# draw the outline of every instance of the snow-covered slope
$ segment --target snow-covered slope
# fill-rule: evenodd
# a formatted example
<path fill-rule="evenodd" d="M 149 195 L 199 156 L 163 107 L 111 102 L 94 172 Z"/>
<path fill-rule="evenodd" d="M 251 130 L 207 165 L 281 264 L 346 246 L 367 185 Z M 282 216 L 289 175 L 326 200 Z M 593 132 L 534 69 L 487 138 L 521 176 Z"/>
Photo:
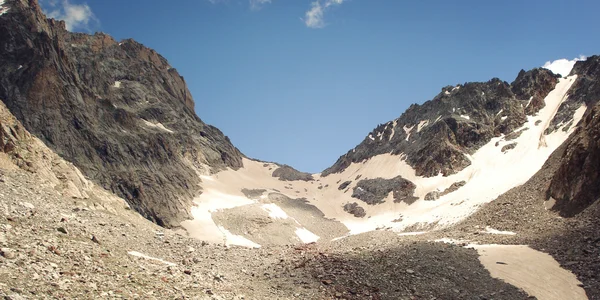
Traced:
<path fill-rule="evenodd" d="M 420 199 L 411 205 L 404 203 L 394 203 L 389 195 L 387 202 L 373 206 L 362 205 L 370 218 L 363 219 L 353 218 L 349 219 L 341 207 L 346 202 L 357 201 L 346 193 L 341 193 L 335 189 L 327 189 L 314 203 L 318 207 L 329 217 L 339 218 L 354 233 L 373 230 L 379 227 L 387 227 L 399 230 L 415 225 L 426 227 L 448 225 L 456 222 L 471 214 L 481 205 L 494 199 L 511 188 L 523 183 L 539 170 L 549 156 L 573 131 L 585 111 L 586 107 L 582 106 L 574 113 L 572 125 L 563 125 L 559 130 L 545 136 L 544 132 L 560 105 L 566 98 L 567 93 L 577 76 L 560 79 L 557 87 L 545 98 L 546 106 L 535 116 L 528 117 L 527 123 L 514 132 L 522 132 L 520 136 L 513 140 L 507 140 L 505 135 L 493 139 L 469 157 L 472 165 L 453 175 L 429 177 L 416 176 L 414 171 L 401 156 L 386 154 L 376 156 L 362 163 L 354 163 L 342 173 L 328 175 L 326 179 L 333 182 L 351 180 L 361 174 L 361 178 L 392 178 L 399 175 L 413 182 L 416 186 L 415 195 Z M 462 181 L 467 182 L 464 186 L 434 201 L 424 201 L 426 193 L 434 191 L 442 192 L 453 184 Z M 516 144 L 513 149 L 502 151 L 503 145 Z"/>
<path fill-rule="evenodd" d="M 569 92 L 578 75 L 560 78 L 555 86 L 543 100 L 545 104 L 537 113 L 528 116 L 522 126 L 493 138 L 471 154 L 465 153 L 470 163 L 466 168 L 448 176 L 418 176 L 416 170 L 407 163 L 407 154 L 379 154 L 361 162 L 353 162 L 341 172 L 328 174 L 325 178 L 319 174 L 312 174 L 312 180 L 283 181 L 272 175 L 279 165 L 243 159 L 244 167 L 238 170 L 229 169 L 209 176 L 202 176 L 203 193 L 195 199 L 195 205 L 192 209 L 194 220 L 182 222 L 183 226 L 191 236 L 205 240 L 252 247 L 259 247 L 261 243 L 311 242 L 320 239 L 331 239 L 383 228 L 400 232 L 405 231 L 432 230 L 450 225 L 462 220 L 474 212 L 482 205 L 493 200 L 510 189 L 525 182 L 540 169 L 551 153 L 559 147 L 575 129 L 586 110 L 585 104 L 580 105 L 571 115 L 568 122 L 562 122 L 552 130 L 548 130 L 558 110 L 569 96 Z M 395 201 L 395 192 L 389 192 L 380 202 L 368 204 L 353 196 L 353 192 L 363 188 L 356 186 L 369 179 L 393 179 L 399 176 L 415 184 L 412 196 L 416 201 Z M 349 213 L 347 205 L 354 203 L 365 213 L 361 218 Z M 408 137 L 413 128 L 404 128 Z M 284 208 L 281 196 L 287 199 Z"/>

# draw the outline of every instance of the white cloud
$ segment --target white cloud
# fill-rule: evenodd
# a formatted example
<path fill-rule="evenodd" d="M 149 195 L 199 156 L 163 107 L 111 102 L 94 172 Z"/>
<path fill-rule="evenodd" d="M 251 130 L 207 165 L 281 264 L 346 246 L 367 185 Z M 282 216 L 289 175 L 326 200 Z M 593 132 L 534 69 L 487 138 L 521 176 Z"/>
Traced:
<path fill-rule="evenodd" d="M 264 5 L 272 3 L 272 0 L 248 0 L 249 4 L 251 10 L 260 10 Z M 211 4 L 228 3 L 229 3 L 229 0 L 208 0 Z"/>
<path fill-rule="evenodd" d="M 324 14 L 330 7 L 334 6 L 338 6 L 342 4 L 345 0 L 324 0 L 322 4 L 322 0 L 318 0 L 311 3 L 311 8 L 305 13 L 305 17 L 303 20 L 307 27 L 315 29 L 322 28 L 326 26 L 324 19 Z"/>
<path fill-rule="evenodd" d="M 257 10 L 261 8 L 263 5 L 271 3 L 271 0 L 249 0 L 250 4 L 250 8 L 253 10 Z"/>
<path fill-rule="evenodd" d="M 548 61 L 541 67 L 547 69 L 551 71 L 556 74 L 559 74 L 564 77 L 569 75 L 569 74 L 577 61 L 585 61 L 588 57 L 581 55 L 579 57 L 571 60 L 565 59 L 560 59 L 552 61 Z"/>
<path fill-rule="evenodd" d="M 50 5 L 55 9 L 47 13 L 48 17 L 60 20 L 64 20 L 66 25 L 67 30 L 71 31 L 76 30 L 89 30 L 89 25 L 93 22 L 98 22 L 90 7 L 86 4 L 73 4 L 66 0 L 61 1 L 63 2 L 57 3 L 50 0 Z"/>

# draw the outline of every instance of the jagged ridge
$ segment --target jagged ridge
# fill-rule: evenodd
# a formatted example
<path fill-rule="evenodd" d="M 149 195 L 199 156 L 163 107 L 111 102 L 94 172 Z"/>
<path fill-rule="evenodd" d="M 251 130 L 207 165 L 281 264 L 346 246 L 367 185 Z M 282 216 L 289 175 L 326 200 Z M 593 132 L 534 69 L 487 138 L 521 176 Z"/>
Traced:
<path fill-rule="evenodd" d="M 387 153 L 398 155 L 406 155 L 407 162 L 415 169 L 418 176 L 431 177 L 441 173 L 445 176 L 451 175 L 469 166 L 470 162 L 466 154 L 471 154 L 494 137 L 509 133 L 526 123 L 526 116 L 534 114 L 545 106 L 543 100 L 556 85 L 558 76 L 545 69 L 534 69 L 526 72 L 522 69 L 514 82 L 510 84 L 495 78 L 487 82 L 466 83 L 462 85 L 444 87 L 435 98 L 420 105 L 414 103 L 398 119 L 378 126 L 356 147 L 339 158 L 335 164 L 322 172 L 323 176 L 342 171 L 352 163 L 362 162 L 376 155 Z"/>

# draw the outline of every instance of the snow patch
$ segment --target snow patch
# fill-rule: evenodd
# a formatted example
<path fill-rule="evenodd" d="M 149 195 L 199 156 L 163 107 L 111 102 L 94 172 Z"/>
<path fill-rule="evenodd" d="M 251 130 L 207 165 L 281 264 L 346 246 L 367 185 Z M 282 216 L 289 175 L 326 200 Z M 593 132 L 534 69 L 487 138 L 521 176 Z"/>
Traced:
<path fill-rule="evenodd" d="M 530 104 L 533 98 L 533 96 L 531 96 L 528 101 L 526 105 L 524 106 L 527 107 L 530 105 Z M 523 107 L 523 106 L 521 103 L 521 107 Z"/>
<path fill-rule="evenodd" d="M 502 231 L 494 229 L 488 226 L 487 225 L 484 232 L 486 233 L 500 235 L 516 235 L 516 233 L 515 232 L 507 231 Z"/>
<path fill-rule="evenodd" d="M 202 181 L 215 181 L 215 180 L 212 176 L 202 175 L 200 177 Z"/>
<path fill-rule="evenodd" d="M 404 124 L 403 129 L 404 130 L 407 137 L 406 136 L 405 140 L 408 141 L 411 134 L 411 132 L 415 126 L 416 125 L 410 126 L 412 127 L 408 127 L 405 125 Z"/>
<path fill-rule="evenodd" d="M 581 55 L 577 58 L 571 60 L 565 59 L 560 59 L 553 61 L 548 61 L 541 67 L 547 69 L 551 71 L 556 74 L 558 74 L 564 77 L 568 76 L 577 61 L 583 61 L 588 60 L 586 56 Z"/>
<path fill-rule="evenodd" d="M 470 120 L 470 117 L 467 115 L 461 115 L 459 116 L 465 119 Z"/>
<path fill-rule="evenodd" d="M 268 203 L 270 204 L 264 204 L 260 207 L 268 213 L 270 218 L 275 219 L 286 219 L 289 217 L 288 216 L 280 207 L 273 203 Z"/>
<path fill-rule="evenodd" d="M 233 234 L 222 226 L 218 226 L 219 229 L 223 234 L 226 246 L 236 245 L 251 248 L 259 248 L 262 246 L 249 240 L 245 238 L 245 237 Z"/>
<path fill-rule="evenodd" d="M 373 134 L 369 134 L 368 138 L 372 140 L 373 142 L 375 140 L 373 136 L 371 135 Z"/>
<path fill-rule="evenodd" d="M 587 107 L 585 103 L 583 103 L 575 112 L 573 118 L 573 122 L 570 128 L 568 129 L 572 129 L 579 123 L 587 109 Z"/>
<path fill-rule="evenodd" d="M 388 139 L 388 140 L 392 141 L 391 140 L 395 134 L 395 128 L 397 124 L 397 120 L 394 120 L 392 126 L 392 132 L 389 138 Z"/>
<path fill-rule="evenodd" d="M 562 268 L 558 262 L 548 254 L 532 249 L 525 245 L 475 245 L 472 247 L 477 250 L 481 264 L 489 271 L 491 276 L 502 280 L 510 284 L 522 289 L 530 295 L 538 299 L 566 299 L 579 300 L 588 299 L 585 292 L 576 276 L 569 271 Z"/>
<path fill-rule="evenodd" d="M 501 116 L 501 121 L 503 121 L 507 119 L 507 116 L 503 116 L 502 118 Z"/>
<path fill-rule="evenodd" d="M 115 81 L 113 85 L 113 87 L 118 88 L 122 87 L 121 86 L 121 81 Z"/>
<path fill-rule="evenodd" d="M 150 260 L 157 261 L 170 266 L 176 266 L 176 264 L 171 262 L 166 261 L 161 259 L 152 257 L 136 251 L 129 251 L 128 254 L 133 256 L 142 258 Z"/>
<path fill-rule="evenodd" d="M 153 128 L 156 128 L 169 133 L 174 133 L 173 131 L 167 128 L 162 124 L 160 123 L 153 123 L 148 121 L 144 119 L 142 119 L 142 120 L 146 126 Z"/>
<path fill-rule="evenodd" d="M 321 238 L 308 230 L 304 228 L 297 228 L 297 230 L 295 232 L 299 239 L 304 243 L 310 243 L 315 242 Z"/>
<path fill-rule="evenodd" d="M 417 132 L 420 132 L 423 128 L 429 124 L 429 120 L 421 120 L 418 125 L 417 128 Z"/>
<path fill-rule="evenodd" d="M 217 243 L 221 243 L 225 240 L 225 244 L 255 247 L 257 245 L 242 237 L 231 234 L 224 228 L 216 224 L 212 218 L 211 213 L 223 209 L 227 209 L 250 204 L 255 202 L 245 197 L 243 194 L 237 195 L 225 186 L 214 177 L 219 175 L 207 176 L 201 176 L 203 183 L 204 192 L 198 197 L 194 199 L 194 203 L 191 209 L 192 220 L 185 221 L 181 223 L 191 237 L 210 242 Z"/>

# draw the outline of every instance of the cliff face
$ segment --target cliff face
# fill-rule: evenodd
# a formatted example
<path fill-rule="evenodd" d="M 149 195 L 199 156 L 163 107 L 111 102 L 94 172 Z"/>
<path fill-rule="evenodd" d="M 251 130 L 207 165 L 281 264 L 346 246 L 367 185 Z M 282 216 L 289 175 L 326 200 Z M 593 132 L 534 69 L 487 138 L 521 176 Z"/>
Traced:
<path fill-rule="evenodd" d="M 578 74 L 578 80 L 574 86 L 568 101 L 564 103 L 559 111 L 568 111 L 584 103 L 588 108 L 581 121 L 578 128 L 563 145 L 561 151 L 554 154 L 560 156 L 560 162 L 559 167 L 552 179 L 547 191 L 547 199 L 553 198 L 556 202 L 553 209 L 558 211 L 561 215 L 568 217 L 578 214 L 600 198 L 600 70 L 600 56 L 592 56 L 585 61 L 577 62 L 571 74 Z"/>
<path fill-rule="evenodd" d="M 338 159 L 334 165 L 323 172 L 323 176 L 342 171 L 352 163 L 359 163 L 377 155 L 388 153 L 399 155 L 406 155 L 407 162 L 415 169 L 418 176 L 432 177 L 440 173 L 446 176 L 454 174 L 470 165 L 469 155 L 488 142 L 494 137 L 513 132 L 525 123 L 528 115 L 533 115 L 544 107 L 544 99 L 557 83 L 557 76 L 545 69 L 534 69 L 526 72 L 522 70 L 514 82 L 510 84 L 496 78 L 486 82 L 478 82 L 446 87 L 435 98 L 420 105 L 414 104 L 397 119 L 378 126 L 356 147 Z"/>
<path fill-rule="evenodd" d="M 117 42 L 109 36 L 101 33 L 93 35 L 67 32 L 62 21 L 46 20 L 36 0 L 9 0 L 4 4 L 9 11 L 0 16 L 0 98 L 27 130 L 40 139 L 60 156 L 73 163 L 90 179 L 127 200 L 131 206 L 148 219 L 165 226 L 175 226 L 188 217 L 192 198 L 199 193 L 199 173 L 206 173 L 229 167 L 236 169 L 242 166 L 242 155 L 218 129 L 202 122 L 194 112 L 194 102 L 183 78 L 156 52 L 132 40 Z"/>

